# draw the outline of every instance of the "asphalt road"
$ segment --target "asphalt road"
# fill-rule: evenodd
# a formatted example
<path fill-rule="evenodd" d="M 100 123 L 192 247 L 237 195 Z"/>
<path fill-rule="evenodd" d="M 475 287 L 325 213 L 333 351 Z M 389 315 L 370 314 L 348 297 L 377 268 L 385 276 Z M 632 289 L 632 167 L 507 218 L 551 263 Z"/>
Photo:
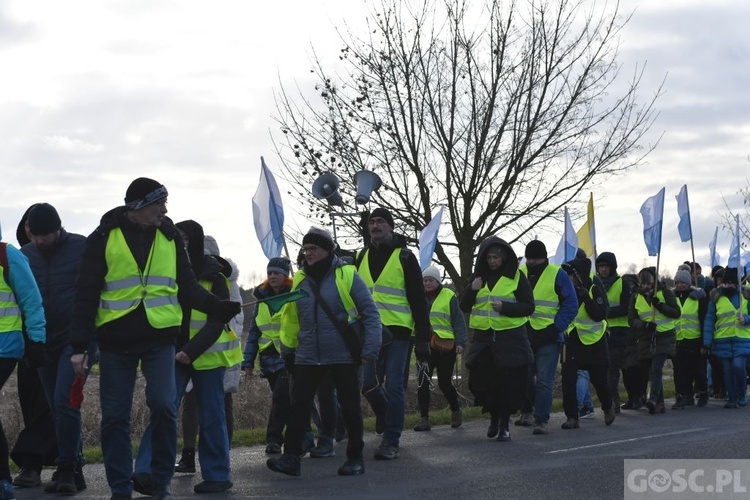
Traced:
<path fill-rule="evenodd" d="M 371 457 L 380 439 L 371 432 L 365 436 L 365 475 L 356 477 L 338 477 L 337 469 L 345 459 L 345 442 L 336 444 L 337 457 L 321 459 L 303 458 L 301 477 L 295 478 L 272 472 L 266 468 L 264 448 L 260 446 L 232 449 L 233 489 L 222 495 L 195 495 L 191 487 L 200 480 L 200 475 L 175 475 L 171 488 L 175 498 L 375 498 L 450 498 L 495 499 L 499 498 L 530 499 L 599 499 L 622 498 L 624 493 L 623 459 L 662 459 L 681 458 L 704 459 L 744 459 L 750 457 L 750 408 L 725 410 L 721 401 L 711 400 L 708 407 L 669 411 L 662 415 L 648 415 L 646 411 L 623 411 L 611 427 L 605 427 L 600 409 L 592 419 L 582 421 L 579 430 L 561 430 L 564 414 L 553 414 L 550 424 L 550 433 L 545 436 L 531 435 L 531 428 L 511 427 L 511 442 L 504 443 L 486 438 L 487 420 L 468 422 L 458 429 L 438 425 L 428 432 L 405 431 L 402 437 L 400 458 L 390 462 L 376 461 Z M 108 498 L 110 494 L 101 464 L 91 464 L 84 468 L 89 488 L 75 498 Z M 17 499 L 52 498 L 39 488 L 17 490 Z M 46 469 L 42 477 L 47 480 L 52 472 Z"/>

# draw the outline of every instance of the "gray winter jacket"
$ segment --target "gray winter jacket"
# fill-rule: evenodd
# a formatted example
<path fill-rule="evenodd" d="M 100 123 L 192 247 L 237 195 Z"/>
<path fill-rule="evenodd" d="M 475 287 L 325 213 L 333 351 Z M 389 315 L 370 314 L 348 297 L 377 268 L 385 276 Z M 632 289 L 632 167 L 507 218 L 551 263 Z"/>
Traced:
<path fill-rule="evenodd" d="M 295 350 L 295 363 L 301 365 L 355 364 L 341 335 L 323 309 L 317 302 L 313 287 L 318 288 L 321 297 L 342 324 L 347 320 L 347 314 L 338 292 L 335 281 L 335 268 L 347 265 L 339 257 L 334 257 L 330 268 L 323 277 L 319 285 L 310 276 L 306 276 L 298 285 L 298 289 L 304 290 L 308 296 L 296 301 L 300 325 L 298 337 L 298 345 Z M 356 272 L 350 293 L 359 314 L 360 318 L 354 325 L 364 342 L 361 354 L 363 359 L 377 359 L 381 343 L 381 325 L 380 314 L 366 285 Z"/>

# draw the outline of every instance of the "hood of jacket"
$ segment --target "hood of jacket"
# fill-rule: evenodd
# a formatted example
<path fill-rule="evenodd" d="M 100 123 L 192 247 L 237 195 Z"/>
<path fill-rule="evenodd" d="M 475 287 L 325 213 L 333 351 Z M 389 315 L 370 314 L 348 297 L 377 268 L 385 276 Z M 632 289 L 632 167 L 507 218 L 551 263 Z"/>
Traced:
<path fill-rule="evenodd" d="M 575 277 L 574 285 L 579 282 L 587 291 L 591 287 L 592 283 L 590 274 L 591 272 L 591 260 L 587 258 L 576 258 L 566 263 L 562 266 L 566 273 Z"/>
<path fill-rule="evenodd" d="M 598 265 L 601 263 L 607 264 L 610 269 L 610 275 L 616 275 L 617 263 L 616 257 L 614 253 L 610 252 L 602 252 L 596 259 L 596 264 Z"/>
<path fill-rule="evenodd" d="M 512 278 L 518 269 L 518 258 L 512 247 L 504 240 L 496 236 L 491 236 L 482 241 L 478 250 L 475 266 L 474 276 L 485 276 L 491 272 L 486 261 L 486 253 L 489 248 L 495 246 L 499 246 L 503 250 L 504 256 L 503 262 L 500 268 L 500 274 L 504 276 Z"/>

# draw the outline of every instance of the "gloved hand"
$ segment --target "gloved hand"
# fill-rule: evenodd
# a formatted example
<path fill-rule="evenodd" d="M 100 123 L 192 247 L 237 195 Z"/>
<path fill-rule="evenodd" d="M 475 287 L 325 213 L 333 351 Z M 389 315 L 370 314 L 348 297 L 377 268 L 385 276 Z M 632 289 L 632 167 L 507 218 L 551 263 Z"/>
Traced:
<path fill-rule="evenodd" d="M 691 293 L 690 291 L 689 297 L 696 300 L 699 300 L 707 296 L 706 295 L 705 290 L 702 288 L 692 288 Z"/>
<path fill-rule="evenodd" d="M 659 296 L 654 295 L 651 302 L 652 306 L 658 310 L 661 311 L 663 304 L 659 298 L 657 297 Z"/>
<path fill-rule="evenodd" d="M 656 323 L 652 322 L 645 322 L 643 327 L 644 331 L 648 333 L 652 333 L 656 332 Z"/>
<path fill-rule="evenodd" d="M 576 292 L 578 299 L 579 303 L 582 303 L 586 301 L 591 298 L 590 297 L 588 292 L 589 291 L 582 287 L 576 287 Z"/>
<path fill-rule="evenodd" d="M 44 366 L 46 361 L 44 346 L 44 344 L 39 342 L 27 342 L 25 348 L 25 353 L 24 358 L 26 361 L 28 367 L 34 369 Z"/>
<path fill-rule="evenodd" d="M 220 300 L 211 306 L 208 316 L 212 319 L 225 324 L 229 322 L 235 316 L 241 311 L 241 303 L 227 300 Z"/>
<path fill-rule="evenodd" d="M 296 356 L 294 352 L 290 352 L 292 353 L 287 353 L 283 355 L 283 359 L 284 359 L 286 369 L 289 374 L 293 374 L 294 373 L 295 365 L 295 360 Z"/>
<path fill-rule="evenodd" d="M 430 357 L 430 349 L 429 342 L 417 342 L 415 345 L 415 354 L 418 361 L 428 362 Z"/>

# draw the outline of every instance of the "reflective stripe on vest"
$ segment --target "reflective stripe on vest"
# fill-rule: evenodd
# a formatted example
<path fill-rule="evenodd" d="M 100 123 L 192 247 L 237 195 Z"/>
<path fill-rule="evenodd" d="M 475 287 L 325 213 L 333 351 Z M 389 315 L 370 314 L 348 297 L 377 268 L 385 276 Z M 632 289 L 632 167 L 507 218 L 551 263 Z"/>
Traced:
<path fill-rule="evenodd" d="M 0 266 L 0 334 L 8 332 L 18 331 L 22 331 L 22 319 L 20 309 L 14 294 L 8 283 L 4 279 L 2 266 Z"/>
<path fill-rule="evenodd" d="M 369 249 L 364 250 L 365 254 L 360 264 L 358 271 L 363 280 L 372 293 L 375 302 L 380 313 L 382 324 L 389 326 L 402 326 L 410 330 L 414 328 L 414 321 L 409 303 L 406 294 L 406 287 L 404 273 L 400 260 L 401 248 L 396 248 L 392 252 L 384 268 L 376 281 L 371 276 L 369 264 Z"/>
<path fill-rule="evenodd" d="M 512 317 L 502 316 L 492 308 L 493 301 L 517 302 L 514 293 L 517 289 L 520 277 L 520 271 L 517 270 L 512 280 L 502 275 L 491 291 L 488 287 L 486 283 L 480 289 L 477 294 L 475 302 L 470 315 L 469 326 L 474 329 L 481 330 L 488 330 L 490 329 L 498 331 L 507 330 L 522 326 L 528 321 L 528 317 Z"/>
<path fill-rule="evenodd" d="M 107 270 L 96 318 L 97 327 L 125 316 L 134 310 L 143 302 L 149 324 L 156 329 L 180 326 L 182 319 L 182 310 L 177 300 L 178 287 L 176 281 L 177 252 L 175 242 L 168 240 L 161 230 L 157 229 L 149 253 L 144 273 L 141 272 L 120 228 L 114 228 L 109 233 L 105 251 Z"/>
<path fill-rule="evenodd" d="M 347 313 L 349 323 L 353 323 L 359 319 L 359 314 L 350 293 L 356 270 L 353 265 L 343 265 L 335 268 L 334 273 L 335 282 L 339 296 Z M 297 301 L 285 303 L 281 311 L 281 325 L 280 337 L 282 345 L 291 348 L 296 348 L 299 343 L 298 339 L 300 327 L 297 305 Z M 305 279 L 306 275 L 303 270 L 298 270 L 294 276 L 291 291 L 296 290 L 301 282 Z"/>
<path fill-rule="evenodd" d="M 441 338 L 450 339 L 454 339 L 455 337 L 452 326 L 450 305 L 452 298 L 456 295 L 450 289 L 443 287 L 432 303 L 430 309 L 430 323 L 435 334 Z"/>
<path fill-rule="evenodd" d="M 695 339 L 700 338 L 702 334 L 699 321 L 699 301 L 690 297 L 688 297 L 683 304 L 678 301 L 681 311 L 681 316 L 675 321 L 676 325 L 676 340 Z"/>
<path fill-rule="evenodd" d="M 607 297 L 609 304 L 609 308 L 611 309 L 620 305 L 620 300 L 623 288 L 623 281 L 621 277 L 618 277 L 607 291 Z M 627 328 L 629 326 L 627 314 L 616 317 L 607 317 L 607 324 L 611 327 L 623 327 Z"/>
<path fill-rule="evenodd" d="M 664 332 L 669 331 L 675 328 L 676 324 L 675 320 L 666 316 L 648 304 L 645 298 L 642 294 L 638 294 L 635 305 L 636 310 L 640 319 L 645 322 L 654 322 L 656 325 L 656 332 Z M 656 295 L 662 303 L 665 303 L 663 291 L 659 290 Z"/>
<path fill-rule="evenodd" d="M 259 353 L 264 351 L 272 345 L 273 345 L 279 354 L 281 351 L 281 342 L 280 338 L 281 320 L 281 309 L 272 315 L 266 303 L 262 302 L 258 304 L 258 313 L 256 317 L 256 325 L 261 332 L 261 336 L 258 341 Z"/>
<path fill-rule="evenodd" d="M 225 325 L 219 338 L 195 360 L 192 363 L 193 368 L 197 370 L 208 370 L 220 367 L 230 367 L 242 362 L 243 358 L 240 341 L 235 332 Z M 190 330 L 189 335 L 191 339 L 203 328 L 207 322 L 207 315 L 200 311 L 193 309 L 190 314 Z M 211 283 L 206 280 L 200 280 L 199 282 L 206 290 L 210 291 L 211 287 Z M 229 287 L 229 282 L 225 278 L 227 287 Z"/>
<path fill-rule="evenodd" d="M 560 266 L 548 264 L 543 271 L 534 287 L 533 292 L 535 307 L 535 311 L 529 318 L 529 325 L 535 330 L 542 330 L 552 324 L 559 310 L 559 298 L 555 290 L 555 281 Z M 524 264 L 521 269 L 528 276 L 527 268 Z"/>
<path fill-rule="evenodd" d="M 722 295 L 716 303 L 716 318 L 715 329 L 713 338 L 715 339 L 736 337 L 741 338 L 750 338 L 750 327 L 739 325 L 738 318 L 738 311 L 732 303 L 730 299 Z"/>
<path fill-rule="evenodd" d="M 585 303 L 580 303 L 576 318 L 568 329 L 569 333 L 574 327 L 582 344 L 587 345 L 591 345 L 599 341 L 603 336 L 607 327 L 607 321 L 593 321 L 585 309 Z M 594 298 L 593 291 L 595 285 L 592 285 L 588 291 L 589 297 Z"/>

